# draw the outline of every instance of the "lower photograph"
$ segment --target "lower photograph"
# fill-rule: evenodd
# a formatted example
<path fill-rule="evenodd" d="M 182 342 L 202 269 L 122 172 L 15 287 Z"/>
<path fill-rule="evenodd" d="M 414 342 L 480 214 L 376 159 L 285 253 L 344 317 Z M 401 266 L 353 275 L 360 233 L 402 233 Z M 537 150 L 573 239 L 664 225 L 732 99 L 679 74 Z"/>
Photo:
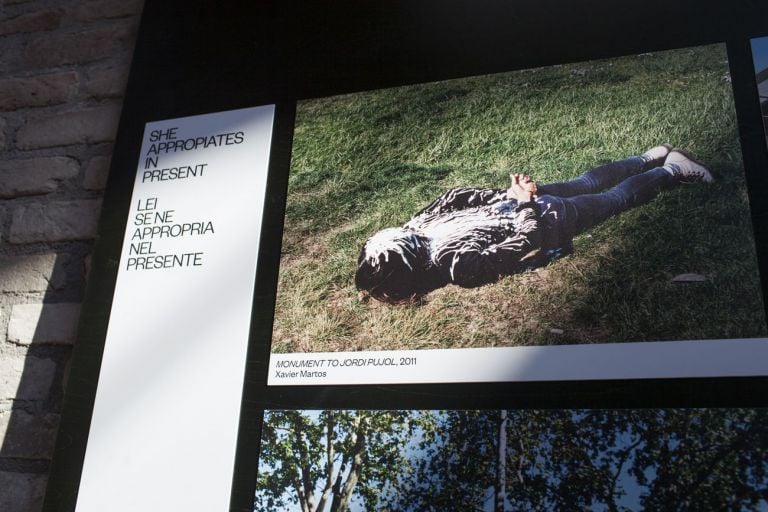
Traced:
<path fill-rule="evenodd" d="M 531 409 L 522 410 L 274 410 L 264 414 L 254 511 L 340 512 L 345 511 L 445 511 L 566 510 L 620 511 L 630 510 L 768 510 L 768 409 Z"/>

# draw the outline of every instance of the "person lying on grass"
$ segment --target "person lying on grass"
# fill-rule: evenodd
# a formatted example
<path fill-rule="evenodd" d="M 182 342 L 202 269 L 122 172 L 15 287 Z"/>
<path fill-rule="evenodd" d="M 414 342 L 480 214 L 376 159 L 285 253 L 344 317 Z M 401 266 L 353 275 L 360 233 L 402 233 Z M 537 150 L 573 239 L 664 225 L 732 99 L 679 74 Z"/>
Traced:
<path fill-rule="evenodd" d="M 662 143 L 640 155 L 600 166 L 571 181 L 538 186 L 529 176 L 512 174 L 512 185 L 507 189 L 456 188 L 448 191 L 418 213 L 402 227 L 386 228 L 367 239 L 359 255 L 355 277 L 356 288 L 381 301 L 394 304 L 412 301 L 448 284 L 471 288 L 494 282 L 503 276 L 542 266 L 572 251 L 572 238 L 613 216 L 653 200 L 660 190 L 682 183 L 713 182 L 713 177 L 709 170 L 684 152 Z"/>

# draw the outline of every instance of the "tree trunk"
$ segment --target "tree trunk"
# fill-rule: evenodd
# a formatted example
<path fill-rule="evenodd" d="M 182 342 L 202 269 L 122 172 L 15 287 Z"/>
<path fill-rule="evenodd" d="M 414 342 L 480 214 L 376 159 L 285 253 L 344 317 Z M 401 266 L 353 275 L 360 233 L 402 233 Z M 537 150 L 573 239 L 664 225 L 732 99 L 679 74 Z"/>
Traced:
<path fill-rule="evenodd" d="M 299 416 L 293 417 L 294 435 L 294 448 L 299 454 L 299 469 L 298 467 L 300 481 L 298 486 L 301 490 L 299 493 L 300 502 L 306 503 L 306 510 L 309 512 L 315 512 L 316 508 L 315 504 L 314 487 L 314 483 L 311 479 L 311 473 L 310 469 L 311 465 L 307 452 L 306 443 L 304 436 L 304 429 Z"/>
<path fill-rule="evenodd" d="M 326 484 L 323 490 L 321 498 L 317 506 L 316 512 L 323 512 L 328 501 L 331 495 L 336 477 L 334 474 L 334 459 L 335 455 L 333 446 L 335 425 L 333 412 L 329 410 L 326 428 Z"/>
<path fill-rule="evenodd" d="M 312 512 L 309 507 L 306 497 L 304 493 L 304 490 L 300 482 L 300 480 L 297 475 L 293 482 L 297 495 L 302 512 Z"/>
<path fill-rule="evenodd" d="M 507 448 L 507 431 L 506 427 L 508 414 L 506 410 L 501 410 L 499 416 L 499 420 L 497 436 L 497 460 L 496 475 L 494 512 L 504 512 L 506 500 L 506 470 Z"/>
<path fill-rule="evenodd" d="M 334 496 L 330 512 L 347 512 L 349 509 L 349 505 L 363 465 L 366 439 L 365 430 L 365 425 L 360 416 L 355 419 L 353 433 L 350 439 L 353 445 L 352 454 L 352 464 L 350 469 L 350 473 L 338 492 Z"/>

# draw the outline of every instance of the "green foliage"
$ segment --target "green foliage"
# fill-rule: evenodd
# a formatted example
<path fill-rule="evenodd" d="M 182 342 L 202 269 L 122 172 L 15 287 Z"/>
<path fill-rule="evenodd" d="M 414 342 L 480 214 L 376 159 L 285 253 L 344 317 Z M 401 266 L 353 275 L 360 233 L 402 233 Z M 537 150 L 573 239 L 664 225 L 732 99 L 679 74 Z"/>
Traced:
<path fill-rule="evenodd" d="M 369 510 L 379 510 L 382 487 L 397 488 L 403 467 L 408 463 L 404 451 L 407 441 L 417 428 L 422 432 L 429 432 L 432 421 L 431 417 L 404 411 L 326 411 L 315 413 L 307 413 L 296 411 L 266 411 L 262 437 L 259 475 L 254 510 L 270 511 L 280 509 L 301 510 L 307 512 L 343 512 L 348 510 L 353 497 Z"/>
<path fill-rule="evenodd" d="M 507 510 L 538 511 L 609 510 L 764 510 L 768 503 L 768 411 L 735 409 L 676 409 L 672 410 L 509 411 L 506 454 Z M 411 464 L 417 469 L 407 476 L 400 495 L 394 501 L 394 509 L 416 511 L 487 510 L 495 478 L 495 431 L 499 411 L 452 411 L 438 414 L 439 434 L 424 443 Z"/>
<path fill-rule="evenodd" d="M 665 410 L 509 410 L 506 425 L 506 502 L 503 509 L 524 511 L 623 510 L 764 510 L 768 505 L 768 409 L 673 409 Z M 332 411 L 316 412 L 266 412 L 254 511 L 297 510 L 319 512 L 329 475 L 341 474 L 342 481 L 325 504 L 325 510 L 342 511 L 352 502 L 354 510 L 428 512 L 488 510 L 497 476 L 499 411 Z M 365 436 L 358 481 L 344 504 L 339 490 L 349 481 L 355 468 L 343 467 L 360 445 L 361 436 Z M 313 498 L 301 497 L 301 478 L 306 479 Z"/>

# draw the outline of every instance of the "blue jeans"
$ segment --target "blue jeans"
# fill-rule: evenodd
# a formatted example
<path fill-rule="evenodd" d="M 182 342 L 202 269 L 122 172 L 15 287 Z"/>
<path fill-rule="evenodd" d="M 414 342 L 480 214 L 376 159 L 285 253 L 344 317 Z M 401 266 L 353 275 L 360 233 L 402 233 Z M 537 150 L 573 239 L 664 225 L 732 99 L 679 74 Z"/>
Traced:
<path fill-rule="evenodd" d="M 623 160 L 606 164 L 589 171 L 572 181 L 543 185 L 538 188 L 539 197 L 537 201 L 542 208 L 544 218 L 550 228 L 554 230 L 555 240 L 550 236 L 551 243 L 559 246 L 570 245 L 570 239 L 611 217 L 631 208 L 645 204 L 655 198 L 659 191 L 677 183 L 671 174 L 661 167 L 653 167 L 656 163 L 648 162 L 640 157 L 631 157 Z"/>

